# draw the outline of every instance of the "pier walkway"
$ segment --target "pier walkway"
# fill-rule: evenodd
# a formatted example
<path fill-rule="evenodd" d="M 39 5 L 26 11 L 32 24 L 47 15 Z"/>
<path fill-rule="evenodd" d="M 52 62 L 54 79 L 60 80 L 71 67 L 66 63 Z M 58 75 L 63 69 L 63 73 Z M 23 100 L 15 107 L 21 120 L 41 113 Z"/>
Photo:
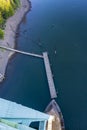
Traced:
<path fill-rule="evenodd" d="M 41 55 L 30 53 L 22 51 L 21 51 L 11 48 L 5 46 L 1 46 L 0 44 L 0 48 L 10 51 L 15 52 L 26 55 L 35 57 L 42 58 L 44 57 Z"/>
<path fill-rule="evenodd" d="M 43 55 L 45 67 L 48 81 L 50 93 L 52 99 L 57 97 L 56 91 L 53 79 L 52 70 L 51 72 L 50 64 L 47 52 L 44 52 Z"/>
<path fill-rule="evenodd" d="M 52 99 L 55 98 L 57 98 L 57 95 L 55 87 L 52 73 L 49 60 L 47 52 L 44 52 L 43 55 L 33 54 L 35 53 L 30 53 L 18 50 L 4 46 L 1 46 L 0 44 L 0 48 L 10 51 L 15 52 L 29 56 L 31 56 L 39 58 L 43 58 L 46 72 L 48 82 L 50 93 Z M 4 77 L 0 72 L 0 79 L 1 81 L 3 77 L 4 79 Z"/>

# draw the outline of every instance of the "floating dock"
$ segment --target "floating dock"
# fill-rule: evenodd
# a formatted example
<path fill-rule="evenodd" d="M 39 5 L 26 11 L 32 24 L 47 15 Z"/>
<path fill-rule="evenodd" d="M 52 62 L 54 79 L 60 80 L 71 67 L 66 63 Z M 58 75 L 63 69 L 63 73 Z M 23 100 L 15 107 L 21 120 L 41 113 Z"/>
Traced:
<path fill-rule="evenodd" d="M 50 93 L 52 99 L 55 98 L 57 98 L 57 95 L 55 87 L 52 73 L 49 60 L 47 52 L 44 52 L 43 55 L 44 62 L 46 71 L 46 73 L 48 81 Z"/>
<path fill-rule="evenodd" d="M 38 58 L 42 58 L 44 61 L 46 73 L 49 87 L 50 93 L 52 99 L 55 98 L 57 98 L 57 95 L 55 87 L 52 73 L 49 60 L 47 52 L 44 52 L 43 55 L 40 55 L 32 53 L 22 51 L 14 49 L 9 47 L 3 46 L 0 45 L 0 48 L 10 51 L 15 52 L 29 56 L 37 57 Z M 0 80 L 2 77 L 2 75 L 0 75 Z"/>
<path fill-rule="evenodd" d="M 10 51 L 15 52 L 29 56 L 37 57 L 38 58 L 42 58 L 44 61 L 46 73 L 49 87 L 50 93 L 52 99 L 57 97 L 57 95 L 54 83 L 53 78 L 52 72 L 51 69 L 49 60 L 47 52 L 44 52 L 43 55 L 40 55 L 32 53 L 22 51 L 11 48 L 6 46 L 1 46 L 0 44 L 0 48 Z M 0 73 L 0 80 L 2 80 L 2 76 Z"/>

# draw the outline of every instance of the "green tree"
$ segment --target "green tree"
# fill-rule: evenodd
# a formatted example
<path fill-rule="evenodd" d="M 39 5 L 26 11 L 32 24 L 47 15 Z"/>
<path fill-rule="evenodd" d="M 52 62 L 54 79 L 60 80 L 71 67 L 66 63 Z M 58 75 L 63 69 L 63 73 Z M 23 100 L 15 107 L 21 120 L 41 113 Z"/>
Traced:
<path fill-rule="evenodd" d="M 20 0 L 0 0 L 0 38 L 3 38 L 4 34 L 3 30 L 2 30 L 4 27 L 5 21 L 6 21 L 8 17 L 12 16 L 14 14 L 15 10 L 20 4 Z"/>

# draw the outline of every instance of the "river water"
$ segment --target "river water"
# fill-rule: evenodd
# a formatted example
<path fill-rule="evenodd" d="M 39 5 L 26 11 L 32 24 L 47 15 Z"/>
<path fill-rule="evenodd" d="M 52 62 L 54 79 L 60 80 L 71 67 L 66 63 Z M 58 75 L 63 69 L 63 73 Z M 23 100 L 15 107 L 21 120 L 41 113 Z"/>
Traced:
<path fill-rule="evenodd" d="M 41 55 L 43 51 L 47 51 L 49 54 L 50 61 L 54 77 L 55 86 L 58 92 L 58 97 L 56 100 L 58 104 L 59 104 L 63 114 L 65 122 L 66 130 L 87 130 L 87 120 L 86 122 L 87 116 L 87 1 L 85 0 L 31 0 L 32 6 L 31 10 L 24 19 L 19 29 L 20 34 L 17 40 L 17 48 L 24 51 L 33 52 Z M 43 60 L 38 58 L 34 58 L 26 56 L 19 54 L 15 54 L 13 58 L 9 62 L 6 73 L 6 78 L 4 82 L 0 86 L 0 97 L 8 99 L 39 110 L 44 111 L 45 107 L 50 101 L 50 96 L 47 82 L 46 75 L 44 67 Z M 55 53 L 56 50 L 56 55 Z"/>

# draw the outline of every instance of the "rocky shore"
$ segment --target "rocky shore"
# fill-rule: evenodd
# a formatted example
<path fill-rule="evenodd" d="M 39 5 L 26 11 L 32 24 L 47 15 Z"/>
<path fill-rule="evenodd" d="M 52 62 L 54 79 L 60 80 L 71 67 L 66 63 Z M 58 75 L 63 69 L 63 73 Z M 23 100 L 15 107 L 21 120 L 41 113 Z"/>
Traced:
<path fill-rule="evenodd" d="M 17 34 L 17 29 L 23 18 L 30 8 L 30 5 L 28 0 L 20 0 L 20 4 L 21 4 L 20 6 L 16 11 L 14 15 L 7 20 L 5 30 L 4 40 L 0 40 L 0 45 L 6 46 L 11 48 L 15 48 L 15 43 L 16 39 L 15 41 Z M 5 50 L 0 48 L 0 82 L 2 82 L 5 77 L 5 73 L 6 69 L 9 59 L 13 54 L 12 52 Z"/>

